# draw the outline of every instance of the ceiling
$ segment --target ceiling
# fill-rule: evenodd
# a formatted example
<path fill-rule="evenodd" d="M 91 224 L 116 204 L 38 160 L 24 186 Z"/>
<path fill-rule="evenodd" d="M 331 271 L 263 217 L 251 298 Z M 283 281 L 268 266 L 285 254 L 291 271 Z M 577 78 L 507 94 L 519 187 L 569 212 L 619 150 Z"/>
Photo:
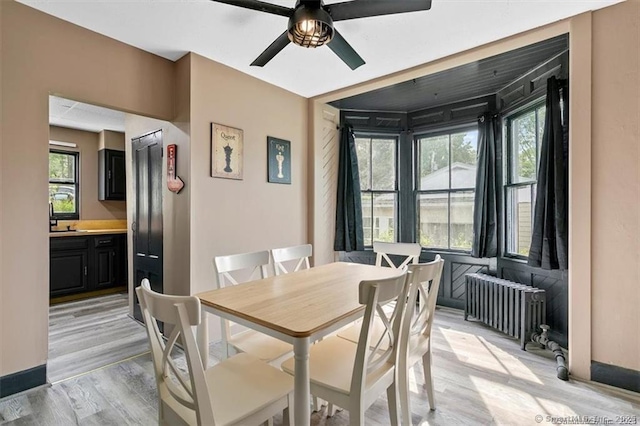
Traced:
<path fill-rule="evenodd" d="M 49 122 L 51 125 L 93 132 L 99 132 L 103 130 L 109 130 L 121 132 L 125 132 L 125 113 L 97 106 L 74 101 L 54 96 L 49 96 Z"/>
<path fill-rule="evenodd" d="M 303 96 L 312 97 L 415 66 L 581 13 L 617 3 L 621 0 L 433 0 L 432 10 L 426 11 L 337 22 L 335 26 L 367 63 L 353 72 L 326 46 L 316 49 L 306 49 L 290 44 L 264 68 L 250 67 L 250 63 L 275 39 L 286 29 L 287 18 L 205 0 L 123 0 L 101 1 L 79 0 L 18 0 L 23 3 L 60 18 L 171 60 L 176 60 L 191 51 Z M 275 4 L 292 7 L 295 0 L 270 0 Z M 325 0 L 326 4 L 342 1 Z"/>
<path fill-rule="evenodd" d="M 333 102 L 330 104 L 342 110 L 372 110 L 392 112 L 410 112 L 493 94 L 532 69 L 567 50 L 569 46 L 568 35 L 562 35 L 545 41 L 454 68 Z"/>

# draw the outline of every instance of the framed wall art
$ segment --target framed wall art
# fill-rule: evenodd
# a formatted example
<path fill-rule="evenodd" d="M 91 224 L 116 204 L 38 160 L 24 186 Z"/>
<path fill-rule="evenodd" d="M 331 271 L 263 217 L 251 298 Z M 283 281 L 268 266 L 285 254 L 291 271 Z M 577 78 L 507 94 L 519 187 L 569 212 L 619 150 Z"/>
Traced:
<path fill-rule="evenodd" d="M 291 184 L 291 143 L 288 141 L 268 136 L 267 139 L 267 150 L 268 172 L 268 182 L 272 183 Z"/>
<path fill-rule="evenodd" d="M 214 123 L 211 123 L 211 176 L 214 177 L 241 180 L 243 179 L 243 130 Z"/>

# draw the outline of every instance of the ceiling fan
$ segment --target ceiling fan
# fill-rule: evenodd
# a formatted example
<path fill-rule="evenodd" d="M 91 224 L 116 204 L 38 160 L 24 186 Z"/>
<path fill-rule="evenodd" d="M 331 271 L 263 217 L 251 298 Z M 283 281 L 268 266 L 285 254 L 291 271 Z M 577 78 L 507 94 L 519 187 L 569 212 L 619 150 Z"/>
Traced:
<path fill-rule="evenodd" d="M 431 8 L 431 0 L 355 0 L 325 5 L 323 0 L 297 0 L 294 8 L 289 8 L 257 0 L 211 0 L 218 2 L 277 15 L 289 17 L 288 28 L 273 43 L 252 62 L 251 66 L 263 67 L 291 42 L 300 46 L 310 48 L 320 47 L 325 44 L 353 70 L 366 63 L 333 26 L 334 22 L 359 18 L 427 10 Z"/>

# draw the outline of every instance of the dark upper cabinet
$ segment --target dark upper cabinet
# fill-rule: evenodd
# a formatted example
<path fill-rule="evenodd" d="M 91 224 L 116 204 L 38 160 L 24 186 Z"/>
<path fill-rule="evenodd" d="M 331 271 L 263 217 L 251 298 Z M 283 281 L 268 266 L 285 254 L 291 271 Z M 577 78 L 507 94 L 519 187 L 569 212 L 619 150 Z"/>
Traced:
<path fill-rule="evenodd" d="M 125 161 L 125 152 L 108 149 L 103 149 L 98 151 L 99 157 L 99 184 L 98 199 L 102 201 L 109 200 L 125 200 L 126 192 Z"/>

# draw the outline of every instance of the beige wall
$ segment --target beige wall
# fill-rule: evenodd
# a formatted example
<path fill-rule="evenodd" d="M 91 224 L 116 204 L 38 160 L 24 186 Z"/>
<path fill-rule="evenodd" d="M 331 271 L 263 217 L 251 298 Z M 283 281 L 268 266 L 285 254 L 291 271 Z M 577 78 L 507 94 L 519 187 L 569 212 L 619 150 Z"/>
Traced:
<path fill-rule="evenodd" d="M 49 263 L 47 221 L 48 142 L 49 138 L 48 110 L 49 94 L 169 120 L 173 117 L 173 98 L 174 66 L 171 62 L 60 20 L 13 1 L 2 1 L 0 32 L 2 40 L 1 77 L 2 97 L 0 101 L 2 118 L 0 156 L 0 182 L 13 181 L 21 184 L 0 186 L 0 200 L 12 200 L 11 204 L 3 202 L 0 206 L 0 289 L 2 297 L 0 301 L 1 334 L 0 349 L 0 375 L 6 375 L 44 364 L 47 360 Z"/>
<path fill-rule="evenodd" d="M 49 134 L 50 140 L 75 143 L 77 147 L 76 149 L 53 146 L 49 148 L 58 150 L 79 152 L 80 172 L 80 220 L 95 220 L 126 219 L 126 201 L 98 201 L 98 151 L 103 132 L 97 133 L 65 128 L 50 125 Z M 119 140 L 120 150 L 124 150 L 124 134 L 117 132 L 112 132 L 110 145 L 117 149 L 115 142 Z"/>
<path fill-rule="evenodd" d="M 592 242 L 592 360 L 640 371 L 640 135 L 639 131 L 640 111 L 640 84 L 639 63 L 640 41 L 640 2 L 630 1 L 613 7 L 600 10 L 593 14 L 592 119 Z"/>
<path fill-rule="evenodd" d="M 213 288 L 212 261 L 215 255 L 238 253 L 306 243 L 307 237 L 307 99 L 191 53 L 191 265 L 192 293 Z M 212 121 L 244 130 L 244 180 L 230 180 L 210 177 L 211 148 L 210 143 L 210 127 Z M 292 185 L 267 183 L 267 135 L 291 141 L 292 165 Z M 219 327 L 211 327 L 215 333 Z"/>
<path fill-rule="evenodd" d="M 98 150 L 109 149 L 121 151 L 125 151 L 125 138 L 123 133 L 109 130 L 104 130 L 98 133 L 99 139 Z"/>

